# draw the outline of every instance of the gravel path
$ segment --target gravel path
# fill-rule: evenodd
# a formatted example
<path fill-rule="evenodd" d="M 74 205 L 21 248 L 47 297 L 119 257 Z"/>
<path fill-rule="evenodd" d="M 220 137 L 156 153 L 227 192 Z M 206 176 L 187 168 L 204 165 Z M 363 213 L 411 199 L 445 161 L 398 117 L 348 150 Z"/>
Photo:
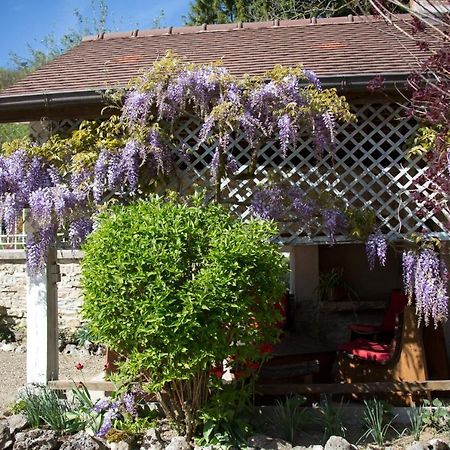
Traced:
<path fill-rule="evenodd" d="M 24 385 L 26 381 L 26 354 L 22 354 L 0 351 L 0 413 L 4 411 L 14 400 L 18 389 Z M 59 367 L 60 372 L 59 379 L 73 379 L 77 380 L 81 379 L 80 372 L 76 370 L 75 365 L 81 361 L 84 365 L 83 373 L 84 379 L 88 380 L 95 377 L 96 379 L 100 378 L 105 360 L 104 356 L 92 356 L 84 357 L 60 354 Z"/>

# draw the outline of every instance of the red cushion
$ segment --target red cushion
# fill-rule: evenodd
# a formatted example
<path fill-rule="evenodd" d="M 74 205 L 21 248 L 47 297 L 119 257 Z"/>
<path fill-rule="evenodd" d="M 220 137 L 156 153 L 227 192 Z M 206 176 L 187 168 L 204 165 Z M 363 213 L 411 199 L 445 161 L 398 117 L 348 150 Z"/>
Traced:
<path fill-rule="evenodd" d="M 376 342 L 370 341 L 363 339 L 357 339 L 353 341 L 342 345 L 341 344 L 340 349 L 348 353 L 359 357 L 365 359 L 380 362 L 388 361 L 391 356 L 391 344 L 383 344 Z"/>

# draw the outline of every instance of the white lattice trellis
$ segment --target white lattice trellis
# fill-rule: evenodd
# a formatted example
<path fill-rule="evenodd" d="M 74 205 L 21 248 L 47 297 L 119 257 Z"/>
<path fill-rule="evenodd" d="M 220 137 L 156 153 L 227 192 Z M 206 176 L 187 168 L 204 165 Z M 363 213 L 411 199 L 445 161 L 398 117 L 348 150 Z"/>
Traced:
<path fill-rule="evenodd" d="M 297 148 L 291 148 L 286 158 L 282 157 L 275 141 L 267 142 L 259 151 L 259 167 L 253 179 L 236 181 L 224 180 L 222 187 L 234 210 L 244 217 L 249 215 L 249 204 L 255 189 L 266 181 L 270 172 L 276 172 L 289 179 L 306 191 L 316 190 L 329 191 L 342 198 L 351 206 L 356 208 L 371 207 L 376 211 L 385 231 L 392 240 L 419 230 L 425 226 L 444 239 L 449 238 L 444 226 L 445 218 L 430 214 L 421 218 L 417 214 L 418 209 L 408 192 L 413 188 L 414 180 L 424 171 L 424 163 L 418 158 L 411 160 L 405 158 L 406 143 L 416 130 L 418 125 L 405 117 L 404 108 L 394 103 L 354 105 L 353 112 L 359 117 L 357 122 L 340 126 L 337 135 L 337 147 L 334 155 L 327 155 L 317 160 L 312 147 L 312 140 L 307 138 L 298 142 Z M 203 144 L 198 147 L 200 124 L 193 116 L 182 123 L 176 133 L 187 146 L 193 149 L 191 161 L 187 163 L 180 160 L 179 164 L 183 175 L 177 187 L 184 193 L 190 192 L 195 184 L 202 184 L 209 181 L 210 173 L 209 167 L 214 151 L 214 144 Z M 30 127 L 31 133 L 35 140 L 42 142 L 52 133 L 65 134 L 77 128 L 81 121 L 68 119 L 59 121 L 33 122 Z M 301 232 L 295 224 L 284 224 L 280 232 L 279 241 L 291 245 L 318 242 L 327 242 L 327 236 L 316 236 L 312 239 Z M 243 136 L 237 136 L 228 145 L 244 171 L 248 161 L 248 144 Z M 7 237 L 2 234 L 0 242 L 9 245 L 20 245 L 22 241 L 21 235 Z"/>
<path fill-rule="evenodd" d="M 311 139 L 304 139 L 283 158 L 275 142 L 268 142 L 261 148 L 258 161 L 260 166 L 253 179 L 236 181 L 224 180 L 222 187 L 236 211 L 244 218 L 250 214 L 248 206 L 255 188 L 267 181 L 270 172 L 276 172 L 289 179 L 307 192 L 314 190 L 329 191 L 342 198 L 351 206 L 356 208 L 371 207 L 376 211 L 383 228 L 391 239 L 396 239 L 421 229 L 426 226 L 441 237 L 446 238 L 443 218 L 431 214 L 421 218 L 417 215 L 417 207 L 409 194 L 415 179 L 424 171 L 424 165 L 420 158 L 409 160 L 405 158 L 406 143 L 417 129 L 417 124 L 405 117 L 404 107 L 394 103 L 354 105 L 353 110 L 358 118 L 357 123 L 339 126 L 335 153 L 317 159 L 314 153 Z M 193 183 L 208 182 L 210 165 L 214 146 L 203 144 L 197 148 L 200 125 L 194 118 L 190 118 L 178 129 L 178 134 L 187 146 L 195 149 L 192 161 L 187 164 L 184 191 L 188 191 Z M 280 232 L 280 241 L 290 245 L 328 241 L 327 236 L 316 236 L 312 239 L 301 232 L 295 224 L 285 224 Z M 238 136 L 229 144 L 243 171 L 248 161 L 248 144 L 243 136 Z"/>

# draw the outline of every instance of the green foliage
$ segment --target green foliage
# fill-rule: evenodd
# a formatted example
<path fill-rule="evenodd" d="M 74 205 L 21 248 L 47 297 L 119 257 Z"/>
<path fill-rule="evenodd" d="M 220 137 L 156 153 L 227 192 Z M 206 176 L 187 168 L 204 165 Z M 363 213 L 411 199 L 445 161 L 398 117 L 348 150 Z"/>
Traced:
<path fill-rule="evenodd" d="M 280 19 L 286 20 L 295 19 L 301 19 L 313 17 L 323 17 L 344 16 L 350 14 L 361 14 L 370 8 L 367 1 L 320 0 L 216 0 L 196 0 L 191 3 L 186 23 L 192 25 L 223 23 L 265 21 Z M 408 5 L 407 1 L 402 0 L 397 2 L 388 2 L 382 6 L 393 12 L 405 12 L 401 5 Z M 371 14 L 372 10 L 367 12 Z"/>
<path fill-rule="evenodd" d="M 157 197 L 126 206 L 114 206 L 110 213 L 99 216 L 97 229 L 89 238 L 84 248 L 85 254 L 82 264 L 82 281 L 84 296 L 83 314 L 90 322 L 93 331 L 100 340 L 125 357 L 119 368 L 119 378 L 124 382 L 140 379 L 146 382 L 146 389 L 157 393 L 170 385 L 171 389 L 184 390 L 193 411 L 186 412 L 184 403 L 175 413 L 170 405 L 166 405 L 165 413 L 182 429 L 195 429 L 195 416 L 206 402 L 211 369 L 230 356 L 237 362 L 263 358 L 258 353 L 258 345 L 275 340 L 278 333 L 274 325 L 280 318 L 273 307 L 284 289 L 282 281 L 286 268 L 284 259 L 269 239 L 276 231 L 271 223 L 254 220 L 246 222 L 233 217 L 221 206 L 214 204 L 204 204 L 202 197 L 196 196 L 189 202 L 178 202 Z"/>
<path fill-rule="evenodd" d="M 218 446 L 225 448 L 240 448 L 244 447 L 251 430 L 249 415 L 250 417 L 248 400 L 252 386 L 249 384 L 241 384 L 239 389 L 232 385 L 221 385 L 215 395 L 206 407 L 200 412 L 200 419 L 203 425 L 200 437 L 196 439 L 196 444 L 200 446 Z"/>
<path fill-rule="evenodd" d="M 89 430 L 92 434 L 96 432 L 101 424 L 101 416 L 92 411 L 93 404 L 91 400 L 88 392 L 84 385 L 78 386 L 71 390 L 72 401 L 63 398 L 63 392 L 59 392 L 42 385 L 34 385 L 26 388 L 13 408 L 13 412 L 22 412 L 25 416 L 30 427 L 35 428 L 45 425 L 51 429 L 63 433 L 75 433 L 82 430 Z"/>
<path fill-rule="evenodd" d="M 450 131 L 444 134 L 436 128 L 428 127 L 420 127 L 417 131 L 413 139 L 409 150 L 408 151 L 408 157 L 412 158 L 416 156 L 424 156 L 435 149 L 438 136 L 442 143 L 442 147 L 445 148 L 450 145 Z"/>
<path fill-rule="evenodd" d="M 317 414 L 315 418 L 315 422 L 323 429 L 323 436 L 322 441 L 324 445 L 330 436 L 345 436 L 346 429 L 343 423 L 342 416 L 342 401 L 338 408 L 333 406 L 333 404 L 327 401 L 326 401 L 324 405 L 320 406 L 316 411 Z"/>
<path fill-rule="evenodd" d="M 415 441 L 419 441 L 422 432 L 425 426 L 424 423 L 424 409 L 422 405 L 418 407 L 413 407 L 408 410 L 408 415 L 410 423 L 410 431 Z"/>
<path fill-rule="evenodd" d="M 71 421 L 67 418 L 66 414 L 69 410 L 69 406 L 67 401 L 60 399 L 57 392 L 44 386 L 33 386 L 26 389 L 20 398 L 24 414 L 27 419 L 28 424 L 33 428 L 37 428 L 43 424 L 47 425 L 53 430 L 61 432 L 71 429 Z"/>
<path fill-rule="evenodd" d="M 360 441 L 370 436 L 378 446 L 383 446 L 386 440 L 387 434 L 389 430 L 396 431 L 392 424 L 395 418 L 392 414 L 390 405 L 380 400 L 375 399 L 370 401 L 365 401 L 365 409 L 362 421 L 366 430 L 360 439 Z"/>
<path fill-rule="evenodd" d="M 436 398 L 431 401 L 427 400 L 423 400 L 423 406 L 421 409 L 422 422 L 424 428 L 432 428 L 436 430 L 450 430 L 450 412 L 448 408 L 443 403 L 440 399 Z"/>
<path fill-rule="evenodd" d="M 28 124 L 22 123 L 9 123 L 7 124 L 0 124 L 0 146 L 5 143 L 13 140 L 26 138 L 29 134 Z"/>
<path fill-rule="evenodd" d="M 272 422 L 277 432 L 281 438 L 293 444 L 297 432 L 304 426 L 310 423 L 312 419 L 307 410 L 303 408 L 306 398 L 301 396 L 293 396 L 291 397 L 286 397 L 284 401 L 277 400 L 273 411 Z"/>

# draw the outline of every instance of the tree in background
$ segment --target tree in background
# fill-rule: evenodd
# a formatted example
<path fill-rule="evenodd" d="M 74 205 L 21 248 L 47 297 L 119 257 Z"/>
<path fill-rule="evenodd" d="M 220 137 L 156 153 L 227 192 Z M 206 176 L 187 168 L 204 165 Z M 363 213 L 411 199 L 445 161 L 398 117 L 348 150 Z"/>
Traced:
<path fill-rule="evenodd" d="M 204 0 L 196 0 L 190 4 L 190 11 L 186 23 L 192 25 L 196 25 L 206 23 L 222 23 L 262 21 L 276 19 L 297 19 L 301 18 L 341 16 L 347 14 L 354 13 L 354 2 L 346 2 L 342 0 L 312 0 L 308 1 L 290 0 L 228 0 L 224 1 L 216 0 L 212 1 Z"/>
<path fill-rule="evenodd" d="M 66 52 L 79 43 L 84 35 L 96 34 L 107 31 L 108 6 L 105 0 L 91 0 L 92 15 L 86 16 L 82 15 L 78 9 L 74 10 L 74 14 L 77 20 L 77 29 L 70 29 L 58 40 L 52 33 L 46 36 L 40 41 L 44 49 L 39 49 L 28 43 L 28 56 L 21 56 L 15 53 L 11 53 L 11 60 L 15 69 L 0 68 L 0 90 L 3 90 L 12 84 L 56 57 Z M 16 139 L 20 139 L 28 136 L 28 128 L 27 124 L 21 123 L 10 123 L 6 124 L 0 124 L 0 148 L 3 143 Z"/>
<path fill-rule="evenodd" d="M 288 20 L 315 17 L 329 17 L 344 16 L 350 14 L 362 14 L 366 9 L 367 3 L 354 0 L 347 2 L 343 0 L 229 0 L 222 1 L 218 0 L 210 1 L 206 0 L 194 0 L 191 4 L 186 23 L 190 25 L 243 22 L 266 21 L 276 19 Z M 408 5 L 408 0 L 397 0 L 390 2 L 385 2 L 385 8 L 391 12 L 401 12 L 403 5 Z"/>

